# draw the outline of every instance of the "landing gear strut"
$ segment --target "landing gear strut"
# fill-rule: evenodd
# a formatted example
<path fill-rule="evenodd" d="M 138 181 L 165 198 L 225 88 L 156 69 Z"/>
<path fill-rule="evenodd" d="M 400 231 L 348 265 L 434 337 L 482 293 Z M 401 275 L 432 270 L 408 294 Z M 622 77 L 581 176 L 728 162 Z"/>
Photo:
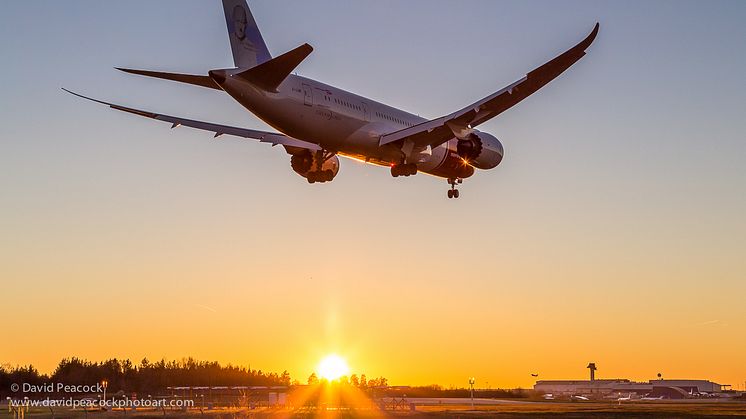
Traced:
<path fill-rule="evenodd" d="M 335 175 L 334 170 L 322 170 L 324 163 L 336 155 L 334 152 L 320 150 L 315 152 L 310 164 L 309 165 L 309 169 L 306 174 L 307 181 L 311 184 L 328 182 L 332 181 Z"/>
<path fill-rule="evenodd" d="M 447 195 L 449 199 L 455 198 L 459 198 L 459 190 L 455 188 L 457 184 L 461 184 L 463 181 L 463 179 L 457 178 L 449 178 L 448 180 L 448 184 L 452 186 L 451 187 L 450 191 L 449 189 Z"/>

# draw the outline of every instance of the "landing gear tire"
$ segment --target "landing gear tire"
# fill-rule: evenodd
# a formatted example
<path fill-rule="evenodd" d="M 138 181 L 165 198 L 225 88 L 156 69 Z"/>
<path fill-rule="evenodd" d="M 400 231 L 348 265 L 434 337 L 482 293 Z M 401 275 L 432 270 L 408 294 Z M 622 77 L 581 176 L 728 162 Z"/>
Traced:
<path fill-rule="evenodd" d="M 454 198 L 454 190 L 448 190 L 447 193 L 448 198 L 450 199 Z"/>
<path fill-rule="evenodd" d="M 307 181 L 311 184 L 316 183 L 320 183 L 331 182 L 334 177 L 334 172 L 331 170 L 325 170 L 321 171 L 312 171 L 307 173 L 306 176 Z"/>
<path fill-rule="evenodd" d="M 393 177 L 408 176 L 416 175 L 418 173 L 418 169 L 416 164 L 399 164 L 391 166 L 391 173 Z"/>

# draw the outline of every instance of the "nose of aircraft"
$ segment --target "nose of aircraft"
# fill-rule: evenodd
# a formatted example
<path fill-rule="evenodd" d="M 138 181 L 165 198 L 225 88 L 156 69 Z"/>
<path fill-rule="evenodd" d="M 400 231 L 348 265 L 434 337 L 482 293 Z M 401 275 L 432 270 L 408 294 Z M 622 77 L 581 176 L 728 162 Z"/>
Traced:
<path fill-rule="evenodd" d="M 208 72 L 208 74 L 216 83 L 220 85 L 224 84 L 225 81 L 227 77 L 227 74 L 225 70 L 212 70 Z"/>

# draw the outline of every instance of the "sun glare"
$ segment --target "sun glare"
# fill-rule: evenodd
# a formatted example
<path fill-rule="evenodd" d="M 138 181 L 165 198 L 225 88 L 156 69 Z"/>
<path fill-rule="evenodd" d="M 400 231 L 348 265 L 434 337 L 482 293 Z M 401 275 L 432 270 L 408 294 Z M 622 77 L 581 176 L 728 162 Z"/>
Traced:
<path fill-rule="evenodd" d="M 349 374 L 349 368 L 345 360 L 336 354 L 331 354 L 322 359 L 317 368 L 317 372 L 321 378 L 331 381 L 337 380 L 341 377 Z"/>

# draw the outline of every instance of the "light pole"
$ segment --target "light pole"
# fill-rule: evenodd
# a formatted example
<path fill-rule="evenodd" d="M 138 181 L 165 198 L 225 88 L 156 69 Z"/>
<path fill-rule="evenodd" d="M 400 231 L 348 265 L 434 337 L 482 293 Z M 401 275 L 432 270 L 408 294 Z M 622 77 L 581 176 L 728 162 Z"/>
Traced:
<path fill-rule="evenodd" d="M 106 401 L 106 390 L 108 386 L 108 382 L 105 378 L 104 380 L 102 380 L 101 384 L 103 388 L 103 396 L 104 404 Z"/>
<path fill-rule="evenodd" d="M 469 379 L 470 389 L 471 400 L 471 404 L 472 410 L 474 407 L 474 395 L 473 391 L 474 389 L 475 379 L 476 378 L 472 377 Z"/>

